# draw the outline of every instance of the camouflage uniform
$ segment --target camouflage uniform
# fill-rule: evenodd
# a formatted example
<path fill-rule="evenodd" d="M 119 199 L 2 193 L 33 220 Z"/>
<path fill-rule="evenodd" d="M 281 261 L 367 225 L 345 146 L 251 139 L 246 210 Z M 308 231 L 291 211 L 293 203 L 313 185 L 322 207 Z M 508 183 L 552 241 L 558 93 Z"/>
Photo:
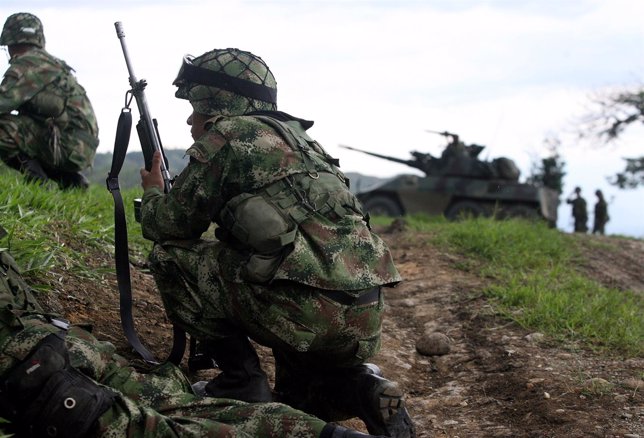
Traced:
<path fill-rule="evenodd" d="M 130 367 L 125 359 L 115 353 L 112 343 L 99 341 L 83 328 L 72 325 L 65 333 L 63 319 L 44 313 L 20 275 L 18 268 L 8 252 L 0 251 L 0 417 L 8 418 L 13 426 L 31 428 L 31 435 L 40 437 L 44 430 L 38 424 L 53 421 L 47 414 L 52 408 L 54 398 L 40 405 L 35 417 L 24 417 L 21 422 L 19 413 L 14 413 L 17 394 L 7 393 L 9 377 L 30 355 L 43 340 L 52 335 L 62 337 L 69 353 L 70 366 L 95 386 L 97 391 L 107 391 L 110 399 L 95 422 L 91 418 L 88 432 L 80 434 L 69 425 L 58 430 L 59 436 L 136 437 L 320 437 L 323 430 L 332 430 L 336 428 L 316 418 L 278 403 L 250 404 L 234 400 L 197 397 L 192 391 L 188 381 L 178 368 L 167 362 L 149 373 L 140 373 Z M 20 432 L 29 435 L 24 428 Z"/>
<path fill-rule="evenodd" d="M 254 117 L 214 117 L 207 134 L 186 151 L 193 158 L 166 197 L 157 189 L 147 190 L 143 197 L 142 226 L 145 237 L 157 242 L 151 256 L 152 265 L 170 317 L 201 338 L 215 337 L 223 330 L 217 325 L 226 320 L 232 320 L 265 344 L 302 352 L 350 350 L 336 365 L 355 365 L 372 356 L 378 348 L 382 306 L 382 299 L 365 306 L 344 306 L 319 293 L 319 289 L 347 291 L 350 297 L 378 285 L 393 283 L 400 280 L 384 242 L 368 229 L 361 215 L 354 212 L 339 219 L 315 213 L 300 225 L 291 248 L 284 254 L 269 282 L 248 281 L 249 249 L 241 247 L 232 240 L 212 242 L 198 239 L 213 219 L 221 225 L 220 213 L 229 200 L 243 193 L 252 193 L 277 181 L 306 173 L 305 163 L 271 127 Z M 185 289 L 182 276 L 190 287 Z"/>
<path fill-rule="evenodd" d="M 313 123 L 276 111 L 274 78 L 261 59 L 239 49 L 213 50 L 194 60 L 185 60 L 177 81 L 177 97 L 189 100 L 196 114 L 212 116 L 204 125 L 204 132 L 187 151 L 191 161 L 166 195 L 158 187 L 147 187 L 143 196 L 141 225 L 144 237 L 155 242 L 149 262 L 170 320 L 201 341 L 215 341 L 237 336 L 241 343 L 241 334 L 273 349 L 276 361 L 276 392 L 290 404 L 332 421 L 354 415 L 329 411 L 330 404 L 342 411 L 338 399 L 342 391 L 332 384 L 312 391 L 315 382 L 325 382 L 324 376 L 358 367 L 379 350 L 382 317 L 384 306 L 380 286 L 393 286 L 401 280 L 386 244 L 372 232 L 336 161 L 305 133 Z M 337 393 L 322 405 L 302 400 L 325 390 Z M 366 422 L 371 433 L 391 434 L 387 427 Z M 230 356 L 222 353 L 214 358 L 226 376 L 229 367 L 221 365 Z M 402 422 L 406 432 L 392 436 L 411 437 L 406 410 Z M 241 90 L 249 81 L 260 86 L 261 92 Z M 201 236 L 215 222 L 215 239 Z M 222 72 L 227 76 L 225 82 L 212 83 Z M 230 75 L 242 79 L 229 88 Z M 390 389 L 391 381 L 378 387 L 384 392 Z M 345 403 L 358 404 L 352 394 Z M 399 406 L 401 394 L 391 396 Z M 260 99 L 249 98 L 262 94 Z"/>
<path fill-rule="evenodd" d="M 568 204 L 572 205 L 572 215 L 574 219 L 574 232 L 578 232 L 585 233 L 588 231 L 588 226 L 587 224 L 588 220 L 587 205 L 585 199 L 581 195 L 581 190 L 578 188 L 576 188 L 575 193 L 576 193 L 576 197 L 572 199 L 568 199 L 567 202 Z"/>
<path fill-rule="evenodd" d="M 269 281 L 259 283 L 248 280 L 250 252 L 233 241 L 206 241 L 198 238 L 209 227 L 211 218 L 218 218 L 226 202 L 243 193 L 251 193 L 276 181 L 304 172 L 304 162 L 271 127 L 251 116 L 217 118 L 211 125 L 209 132 L 187 151 L 192 161 L 181 174 L 167 196 L 155 189 L 147 190 L 143 198 L 142 225 L 145 237 L 160 243 L 154 246 L 151 256 L 151 265 L 169 317 L 194 336 L 204 340 L 229 335 L 230 323 L 242 328 L 250 337 L 263 344 L 285 352 L 313 352 L 305 368 L 312 371 L 320 367 L 354 366 L 363 362 L 378 352 L 383 306 L 382 297 L 364 305 L 350 305 L 339 303 L 320 293 L 320 289 L 347 291 L 347 299 L 375 286 L 394 283 L 400 279 L 383 242 L 368 229 L 361 216 L 356 213 L 332 220 L 317 213 L 300 225 L 291 249 L 279 257 L 281 261 Z"/>
<path fill-rule="evenodd" d="M 91 166 L 98 143 L 98 126 L 92 106 L 83 87 L 77 82 L 72 69 L 63 61 L 49 54 L 44 48 L 44 38 L 40 21 L 32 14 L 20 13 L 8 17 L 0 39 L 0 45 L 30 44 L 31 48 L 25 52 L 14 54 L 9 61 L 10 65 L 0 85 L 0 158 L 13 167 L 15 161 L 20 154 L 28 158 L 37 160 L 48 175 L 56 179 L 57 172 L 79 172 Z M 34 24 L 36 37 L 27 34 L 26 40 L 20 33 L 24 23 Z"/>
<path fill-rule="evenodd" d="M 593 234 L 598 233 L 602 235 L 605 233 L 605 224 L 609 221 L 609 217 L 608 213 L 607 204 L 605 200 L 601 191 L 598 190 L 595 192 L 598 199 L 594 207 L 594 217 Z"/>

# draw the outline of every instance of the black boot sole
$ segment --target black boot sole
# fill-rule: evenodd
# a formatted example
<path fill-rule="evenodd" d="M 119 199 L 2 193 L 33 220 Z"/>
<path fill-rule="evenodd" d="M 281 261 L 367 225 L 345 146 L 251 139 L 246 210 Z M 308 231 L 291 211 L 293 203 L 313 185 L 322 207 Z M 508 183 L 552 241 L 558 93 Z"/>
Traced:
<path fill-rule="evenodd" d="M 382 435 L 394 438 L 416 438 L 415 428 L 411 419 L 406 409 L 402 391 L 398 385 L 394 383 L 376 375 L 363 375 L 363 386 L 367 399 L 360 416 L 371 435 Z"/>

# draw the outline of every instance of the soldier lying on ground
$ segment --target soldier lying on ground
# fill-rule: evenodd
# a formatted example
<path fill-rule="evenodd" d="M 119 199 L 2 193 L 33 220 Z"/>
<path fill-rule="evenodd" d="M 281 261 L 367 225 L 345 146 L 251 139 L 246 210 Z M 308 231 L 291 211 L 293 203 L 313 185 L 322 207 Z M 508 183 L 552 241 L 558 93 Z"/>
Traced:
<path fill-rule="evenodd" d="M 130 367 L 124 358 L 116 354 L 114 346 L 108 342 L 101 342 L 85 329 L 70 325 L 59 316 L 45 313 L 22 277 L 14 260 L 8 252 L 0 250 L 0 416 L 11 422 L 4 428 L 20 437 L 62 437 L 67 438 L 102 437 L 230 437 L 366 438 L 371 436 L 329 423 L 279 403 L 260 403 L 250 404 L 236 400 L 198 397 L 192 392 L 190 383 L 177 367 L 166 362 L 149 373 L 141 373 Z"/>

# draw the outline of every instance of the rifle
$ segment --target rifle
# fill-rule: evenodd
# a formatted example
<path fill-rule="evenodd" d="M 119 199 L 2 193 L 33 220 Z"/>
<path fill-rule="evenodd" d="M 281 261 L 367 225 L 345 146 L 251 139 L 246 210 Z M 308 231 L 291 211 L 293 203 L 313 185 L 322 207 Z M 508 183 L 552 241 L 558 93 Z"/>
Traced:
<path fill-rule="evenodd" d="M 163 150 L 158 130 L 157 120 L 151 117 L 144 91 L 147 84 L 146 79 L 136 80 L 125 43 L 125 37 L 121 22 L 116 22 L 115 25 L 117 35 L 120 41 L 129 75 L 129 81 L 131 89 L 126 92 L 126 107 L 129 112 L 129 106 L 133 97 L 135 98 L 140 115 L 140 119 L 136 127 L 144 157 L 145 169 L 149 171 L 151 170 L 152 157 L 155 151 L 160 151 L 162 156 L 161 168 L 161 172 L 164 182 L 164 192 L 168 193 L 172 186 L 172 182 L 168 168 L 168 162 Z"/>
<path fill-rule="evenodd" d="M 156 120 L 151 117 L 143 89 L 148 85 L 145 80 L 137 81 L 132 68 L 125 43 L 123 29 L 120 22 L 115 22 L 116 34 L 120 41 L 128 70 L 131 89 L 126 92 L 125 105 L 120 114 L 117 127 L 112 166 L 106 181 L 107 188 L 113 195 L 115 206 L 115 260 L 120 300 L 120 307 L 121 325 L 129 343 L 143 358 L 146 362 L 154 364 L 158 363 L 152 354 L 141 343 L 135 330 L 132 312 L 132 297 L 127 237 L 127 228 L 124 208 L 118 181 L 118 176 L 127 152 L 131 130 L 132 118 L 130 107 L 132 99 L 136 100 L 140 116 L 137 128 L 145 163 L 146 170 L 151 171 L 152 157 L 155 151 L 162 152 L 161 171 L 164 182 L 164 192 L 169 193 L 172 183 L 168 169 L 168 163 L 162 148 Z M 176 364 L 180 363 L 185 350 L 185 332 L 174 325 L 173 329 L 174 339 L 172 350 L 167 360 Z M 136 199 L 135 204 L 135 214 L 140 205 L 141 199 Z"/>

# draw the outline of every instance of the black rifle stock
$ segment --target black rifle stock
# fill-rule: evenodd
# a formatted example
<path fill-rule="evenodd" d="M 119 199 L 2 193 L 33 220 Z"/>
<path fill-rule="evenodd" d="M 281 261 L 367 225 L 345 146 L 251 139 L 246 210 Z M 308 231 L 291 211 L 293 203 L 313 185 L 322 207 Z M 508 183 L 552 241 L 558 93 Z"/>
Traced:
<path fill-rule="evenodd" d="M 137 80 L 130 61 L 128 51 L 125 42 L 125 37 L 121 22 L 116 22 L 115 25 L 117 35 L 120 41 L 129 75 L 129 81 L 131 88 L 128 92 L 136 101 L 140 116 L 140 119 L 136 127 L 144 157 L 145 169 L 151 171 L 152 157 L 155 151 L 159 151 L 162 157 L 161 164 L 161 172 L 164 183 L 164 192 L 168 193 L 172 186 L 172 182 L 168 168 L 168 162 L 164 153 L 158 130 L 157 120 L 151 117 L 144 90 L 147 85 L 145 79 Z M 126 99 L 126 107 L 131 99 Z"/>

